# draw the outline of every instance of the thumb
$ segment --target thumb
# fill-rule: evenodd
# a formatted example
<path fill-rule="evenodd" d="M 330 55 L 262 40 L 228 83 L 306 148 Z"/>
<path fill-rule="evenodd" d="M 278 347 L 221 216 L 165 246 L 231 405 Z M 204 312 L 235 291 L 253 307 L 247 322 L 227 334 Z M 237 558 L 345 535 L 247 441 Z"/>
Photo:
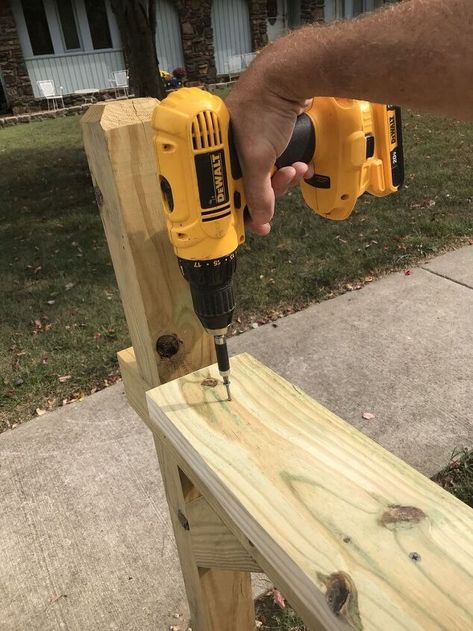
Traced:
<path fill-rule="evenodd" d="M 269 223 L 273 218 L 275 203 L 275 196 L 271 181 L 271 172 L 274 160 L 263 160 L 253 157 L 250 159 L 243 155 L 242 166 L 243 178 L 246 200 L 250 215 L 251 221 L 247 224 L 250 229 L 260 234 L 267 234 L 270 228 Z"/>

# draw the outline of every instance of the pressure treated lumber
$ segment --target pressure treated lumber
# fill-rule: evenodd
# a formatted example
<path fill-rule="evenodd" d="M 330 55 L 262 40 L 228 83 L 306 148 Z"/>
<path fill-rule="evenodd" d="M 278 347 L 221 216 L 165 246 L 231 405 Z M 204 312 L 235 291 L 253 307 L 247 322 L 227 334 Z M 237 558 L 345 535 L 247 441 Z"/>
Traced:
<path fill-rule="evenodd" d="M 153 134 L 150 123 L 153 110 L 158 101 L 148 98 L 96 104 L 90 107 L 81 121 L 84 143 L 100 212 L 134 350 L 120 360 L 120 365 L 134 368 L 123 373 L 126 395 L 135 397 L 136 408 L 146 423 L 148 415 L 144 402 L 144 390 L 214 362 L 213 342 L 204 332 L 193 312 L 189 289 L 180 272 L 166 233 L 158 175 L 153 154 Z M 252 630 L 254 621 L 254 605 L 247 595 L 251 593 L 250 574 L 199 568 L 193 551 L 190 533 L 181 527 L 174 507 L 184 507 L 187 498 L 198 496 L 197 490 L 183 490 L 181 473 L 174 458 L 159 442 L 155 441 L 189 603 L 194 631 Z M 236 599 L 237 592 L 243 594 L 245 598 Z"/>
<path fill-rule="evenodd" d="M 188 286 L 180 272 L 166 232 L 161 193 L 153 149 L 153 133 L 150 123 L 152 113 L 158 101 L 150 98 L 96 104 L 89 108 L 81 122 L 84 144 L 94 184 L 98 204 L 123 304 L 132 343 L 141 374 L 148 384 L 156 385 L 214 362 L 213 346 L 194 314 Z M 157 341 L 162 335 L 177 336 L 177 354 L 161 357 L 156 349 Z"/>
<path fill-rule="evenodd" d="M 200 494 L 193 495 L 191 490 L 187 489 L 182 493 L 185 501 L 182 507 L 189 524 L 192 550 L 197 566 L 203 568 L 214 568 L 252 572 L 261 572 L 260 568 L 214 511 Z M 143 420 L 150 425 L 146 399 L 146 391 L 151 389 L 140 376 L 132 347 L 118 353 L 120 369 L 124 382 L 127 399 L 129 403 Z M 191 487 L 193 482 L 187 482 Z"/>
<path fill-rule="evenodd" d="M 201 496 L 187 503 L 185 509 L 190 531 L 194 554 L 199 567 L 208 568 L 215 568 L 253 572 L 262 572 L 260 568 L 251 556 L 243 547 L 221 519 L 209 505 L 206 499 Z"/>
<path fill-rule="evenodd" d="M 210 387 L 202 383 L 209 377 L 219 378 L 216 365 L 160 386 L 147 394 L 151 425 L 202 492 L 205 498 L 250 555 L 284 593 L 311 629 L 384 629 L 388 631 L 473 629 L 473 511 L 247 354 L 232 357 L 232 403 L 225 400 L 224 386 Z"/>

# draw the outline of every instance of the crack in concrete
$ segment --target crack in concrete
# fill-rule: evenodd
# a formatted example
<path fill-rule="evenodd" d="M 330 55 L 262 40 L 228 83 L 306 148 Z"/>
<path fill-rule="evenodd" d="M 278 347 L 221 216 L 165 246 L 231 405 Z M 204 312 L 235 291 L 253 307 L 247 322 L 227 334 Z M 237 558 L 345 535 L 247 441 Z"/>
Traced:
<path fill-rule="evenodd" d="M 454 283 L 464 287 L 471 290 L 473 289 L 473 286 L 467 284 L 463 282 L 450 277 L 433 270 L 425 267 L 421 267 L 422 270 L 430 273 L 437 276 Z"/>

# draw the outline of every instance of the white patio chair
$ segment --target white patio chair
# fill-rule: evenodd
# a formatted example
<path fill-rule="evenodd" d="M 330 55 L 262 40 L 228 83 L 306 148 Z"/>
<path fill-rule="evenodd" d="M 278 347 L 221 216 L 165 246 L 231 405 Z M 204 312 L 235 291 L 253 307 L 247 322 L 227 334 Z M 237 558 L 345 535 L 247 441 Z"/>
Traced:
<path fill-rule="evenodd" d="M 242 70 L 242 54 L 239 55 L 230 55 L 226 61 L 224 65 L 225 69 L 225 75 L 226 73 L 231 81 L 235 76 L 240 74 Z"/>
<path fill-rule="evenodd" d="M 110 85 L 114 90 L 115 94 L 115 98 L 118 98 L 120 91 L 123 91 L 125 97 L 128 97 L 129 82 L 128 73 L 126 70 L 113 71 L 110 81 Z"/>
<path fill-rule="evenodd" d="M 56 90 L 55 85 L 53 80 L 41 80 L 37 82 L 37 86 L 42 98 L 47 100 L 48 111 L 50 110 L 52 104 L 52 109 L 55 110 L 59 109 L 58 104 L 60 102 L 63 109 L 64 107 L 63 94 L 63 88 L 61 85 L 57 94 Z"/>

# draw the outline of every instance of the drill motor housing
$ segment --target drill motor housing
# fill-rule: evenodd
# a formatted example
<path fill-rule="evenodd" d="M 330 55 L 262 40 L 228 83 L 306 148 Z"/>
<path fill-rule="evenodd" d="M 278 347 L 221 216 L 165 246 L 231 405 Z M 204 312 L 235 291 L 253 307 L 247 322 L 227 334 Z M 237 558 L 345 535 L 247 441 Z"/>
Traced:
<path fill-rule="evenodd" d="M 234 306 L 232 280 L 236 264 L 236 249 L 245 241 L 244 216 L 246 204 L 242 175 L 232 138 L 229 112 L 221 98 L 198 88 L 182 88 L 167 96 L 155 109 L 152 123 L 155 130 L 155 146 L 168 233 L 184 277 L 189 281 L 196 314 L 206 329 L 213 333 L 224 333 L 231 322 Z M 365 192 L 378 196 L 384 196 L 397 191 L 403 182 L 404 172 L 400 111 L 398 107 L 350 99 L 327 97 L 315 97 L 308 108 L 297 120 L 292 137 L 286 149 L 276 162 L 275 169 L 300 161 L 312 164 L 315 174 L 300 184 L 304 200 L 313 211 L 327 218 L 337 220 L 346 219 L 351 213 L 358 198 Z"/>

